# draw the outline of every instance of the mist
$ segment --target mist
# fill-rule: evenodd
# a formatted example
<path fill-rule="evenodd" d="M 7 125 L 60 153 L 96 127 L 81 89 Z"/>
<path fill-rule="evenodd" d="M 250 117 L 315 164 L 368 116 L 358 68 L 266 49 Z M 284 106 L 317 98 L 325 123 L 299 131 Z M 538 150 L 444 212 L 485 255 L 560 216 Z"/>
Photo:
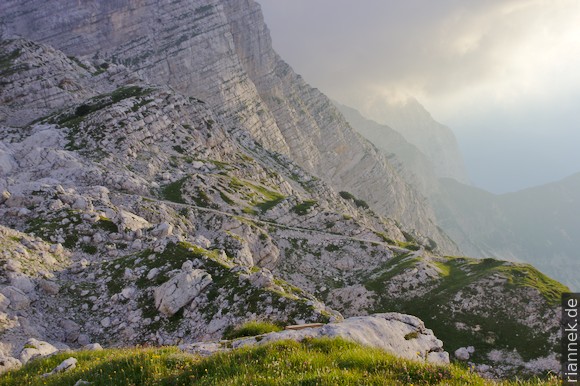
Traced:
<path fill-rule="evenodd" d="M 332 98 L 365 112 L 365 106 L 379 97 L 389 103 L 404 103 L 407 98 L 414 97 L 429 110 L 435 119 L 451 128 L 456 134 L 473 184 L 495 193 L 513 191 L 561 179 L 580 170 L 580 111 L 577 107 L 580 95 L 580 28 L 580 3 L 574 0 L 546 1 L 541 0 L 473 1 L 446 0 L 435 2 L 423 0 L 400 1 L 370 0 L 358 2 L 343 0 L 259 0 L 272 35 L 274 48 L 309 82 Z"/>

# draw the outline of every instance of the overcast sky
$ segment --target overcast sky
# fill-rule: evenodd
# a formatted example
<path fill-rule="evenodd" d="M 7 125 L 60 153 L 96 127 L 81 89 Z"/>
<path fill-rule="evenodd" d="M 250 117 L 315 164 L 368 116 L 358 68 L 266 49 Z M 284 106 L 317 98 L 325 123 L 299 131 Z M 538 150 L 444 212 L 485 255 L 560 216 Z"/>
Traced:
<path fill-rule="evenodd" d="M 271 30 L 274 48 L 308 82 L 338 101 L 362 109 L 367 98 L 379 96 L 391 101 L 402 101 L 408 96 L 415 96 L 438 121 L 449 126 L 457 134 L 473 183 L 494 192 L 511 191 L 556 180 L 580 171 L 580 0 L 257 0 L 262 6 L 266 22 Z"/>

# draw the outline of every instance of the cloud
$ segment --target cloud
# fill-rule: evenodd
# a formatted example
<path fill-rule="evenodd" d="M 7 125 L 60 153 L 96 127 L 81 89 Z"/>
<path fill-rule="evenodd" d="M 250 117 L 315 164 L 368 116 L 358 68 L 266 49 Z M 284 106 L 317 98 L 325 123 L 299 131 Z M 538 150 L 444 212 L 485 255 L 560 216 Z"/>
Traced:
<path fill-rule="evenodd" d="M 526 96 L 541 95 L 570 83 L 580 84 L 577 68 L 580 49 L 580 31 L 577 27 L 580 4 L 577 0 L 527 0 L 425 1 L 413 0 L 401 1 L 369 0 L 360 3 L 347 0 L 299 0 L 287 1 L 261 0 L 273 33 L 275 46 L 305 78 L 336 98 L 350 102 L 370 93 L 384 93 L 390 95 L 411 94 L 445 115 L 461 101 L 473 100 L 503 103 L 513 103 Z"/>
<path fill-rule="evenodd" d="M 362 110 L 379 97 L 391 102 L 402 102 L 409 96 L 416 97 L 436 118 L 456 131 L 474 181 L 497 192 L 531 186 L 578 171 L 580 156 L 574 147 L 580 139 L 580 111 L 577 107 L 580 93 L 580 0 L 362 0 L 257 0 L 262 4 L 266 20 L 272 32 L 274 48 L 308 81 L 334 99 Z M 507 170 L 500 178 L 497 170 Z"/>

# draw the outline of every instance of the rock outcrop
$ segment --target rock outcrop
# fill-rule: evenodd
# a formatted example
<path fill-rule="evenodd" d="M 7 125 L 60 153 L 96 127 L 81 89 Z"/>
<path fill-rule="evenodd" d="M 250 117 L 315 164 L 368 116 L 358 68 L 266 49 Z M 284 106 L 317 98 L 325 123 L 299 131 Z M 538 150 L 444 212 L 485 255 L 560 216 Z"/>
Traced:
<path fill-rule="evenodd" d="M 442 364 L 449 363 L 449 354 L 443 350 L 443 343 L 435 337 L 432 331 L 426 328 L 421 320 L 413 316 L 395 313 L 385 313 L 359 317 L 348 318 L 341 322 L 312 327 L 263 334 L 255 337 L 241 338 L 233 341 L 211 342 L 179 346 L 184 350 L 203 355 L 207 355 L 219 351 L 246 346 L 260 345 L 281 340 L 292 340 L 301 341 L 308 338 L 338 337 L 356 342 L 365 346 L 378 348 L 405 358 Z"/>
<path fill-rule="evenodd" d="M 189 303 L 201 293 L 212 281 L 211 276 L 203 270 L 196 269 L 192 269 L 193 262 L 187 260 L 182 267 L 182 272 L 177 275 L 157 288 L 154 295 L 156 308 L 162 313 L 167 316 L 172 316 L 183 307 Z"/>

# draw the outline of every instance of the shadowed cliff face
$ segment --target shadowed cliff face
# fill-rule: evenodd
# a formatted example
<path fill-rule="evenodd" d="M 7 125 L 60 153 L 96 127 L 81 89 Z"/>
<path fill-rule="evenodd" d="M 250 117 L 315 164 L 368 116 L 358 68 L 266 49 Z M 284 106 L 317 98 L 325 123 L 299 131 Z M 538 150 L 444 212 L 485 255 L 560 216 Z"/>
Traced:
<path fill-rule="evenodd" d="M 246 129 L 266 148 L 288 155 L 308 171 L 328 181 L 338 190 L 347 190 L 364 199 L 381 213 L 399 220 L 402 224 L 434 239 L 442 250 L 451 253 L 457 252 L 456 246 L 432 223 L 433 212 L 420 195 L 405 182 L 373 146 L 353 131 L 341 115 L 324 95 L 304 82 L 272 49 L 270 37 L 258 4 L 251 0 L 221 1 L 184 0 L 180 1 L 104 1 L 80 4 L 74 0 L 21 2 L 9 0 L 0 5 L 3 38 L 19 35 L 50 44 L 72 55 L 83 55 L 125 65 L 138 72 L 150 82 L 169 85 L 181 93 L 203 100 L 210 105 L 227 128 L 238 127 Z"/>

